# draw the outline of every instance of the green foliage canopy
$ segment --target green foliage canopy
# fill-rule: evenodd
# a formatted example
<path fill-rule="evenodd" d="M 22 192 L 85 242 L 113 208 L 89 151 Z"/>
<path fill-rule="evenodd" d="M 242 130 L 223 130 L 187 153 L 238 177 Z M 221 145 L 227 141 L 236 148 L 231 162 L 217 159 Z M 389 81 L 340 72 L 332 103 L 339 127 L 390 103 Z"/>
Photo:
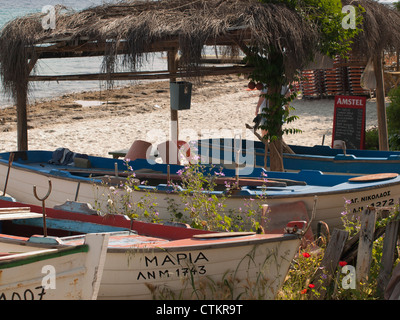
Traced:
<path fill-rule="evenodd" d="M 299 79 L 299 74 L 285 74 L 285 49 L 278 48 L 271 45 L 267 45 L 264 47 L 251 47 L 246 54 L 246 61 L 256 69 L 248 76 L 252 81 L 262 83 L 268 88 L 268 92 L 264 95 L 269 101 L 269 107 L 262 110 L 263 114 L 267 121 L 261 128 L 267 130 L 265 138 L 272 141 L 281 138 L 284 133 L 296 133 L 301 131 L 297 129 L 288 129 L 282 130 L 282 125 L 296 120 L 297 116 L 289 116 L 289 108 L 282 108 L 291 102 L 296 96 L 296 91 L 288 97 L 281 95 L 281 87 L 288 84 L 292 80 Z M 351 47 L 352 41 L 351 39 L 357 35 L 360 30 L 357 26 L 361 24 L 362 18 L 360 13 L 363 9 L 360 7 L 356 8 L 356 15 L 355 28 L 345 28 L 341 25 L 348 12 L 342 13 L 342 5 L 340 0 L 260 0 L 260 2 L 267 3 L 273 3 L 279 5 L 286 6 L 295 11 L 313 27 L 318 30 L 319 38 L 317 42 L 317 48 L 310 48 L 309 63 L 313 60 L 316 52 L 332 57 L 336 55 L 346 56 Z"/>

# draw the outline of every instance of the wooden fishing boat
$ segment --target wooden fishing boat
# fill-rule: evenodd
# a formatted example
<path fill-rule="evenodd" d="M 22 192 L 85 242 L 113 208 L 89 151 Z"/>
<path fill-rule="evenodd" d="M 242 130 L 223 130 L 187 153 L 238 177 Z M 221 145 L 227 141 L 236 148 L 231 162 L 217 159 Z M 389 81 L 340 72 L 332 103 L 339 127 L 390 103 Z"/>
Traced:
<path fill-rule="evenodd" d="M 103 271 L 109 234 L 89 234 L 84 236 L 80 244 L 74 245 L 64 243 L 58 238 L 54 237 L 32 236 L 28 238 L 22 238 L 15 236 L 0 234 L 0 300 L 55 300 L 96 299 L 98 292 Z M 0 220 L 11 220 L 20 218 L 27 219 L 41 219 L 41 215 L 17 208 L 11 209 L 0 210 Z"/>
<path fill-rule="evenodd" d="M 106 227 L 110 233 L 103 274 L 99 290 L 98 299 L 124 299 L 179 298 L 188 299 L 219 298 L 212 295 L 212 289 L 218 290 L 221 284 L 230 284 L 232 291 L 230 298 L 246 297 L 257 291 L 266 299 L 273 299 L 281 286 L 288 271 L 289 265 L 298 250 L 306 224 L 302 221 L 292 222 L 275 234 L 258 234 L 251 232 L 222 232 L 218 233 L 190 228 L 131 221 L 123 216 L 102 216 L 74 211 L 46 208 L 46 216 L 47 234 L 58 235 L 60 240 L 64 245 L 77 246 L 81 245 L 86 231 L 104 231 Z M 2 225 L 2 233 L 13 234 L 12 238 L 27 241 L 26 237 L 35 232 L 40 232 L 43 227 L 42 218 L 10 220 Z M 0 200 L 0 207 L 28 207 L 31 212 L 42 212 L 42 207 Z"/>
<path fill-rule="evenodd" d="M 343 149 L 335 149 L 328 146 L 313 146 L 313 147 L 293 145 L 288 146 L 294 153 L 284 152 L 283 157 L 283 162 L 285 170 L 289 171 L 312 170 L 317 170 L 325 173 L 354 174 L 369 174 L 393 172 L 400 173 L 400 151 L 386 151 Z M 247 140 L 240 141 L 235 143 L 234 139 L 204 139 L 196 142 L 198 149 L 198 153 L 201 157 L 203 163 L 223 164 L 229 167 L 235 166 L 236 155 L 236 151 L 240 150 L 238 159 L 239 165 L 246 165 L 250 167 L 265 167 L 265 161 L 268 168 L 269 166 L 269 156 L 265 159 L 265 147 L 263 143 L 259 141 Z"/>
<path fill-rule="evenodd" d="M 229 168 L 223 170 L 224 177 L 217 177 L 222 181 L 234 182 L 235 176 L 238 172 L 240 187 L 227 190 L 224 185 L 209 193 L 219 199 L 224 198 L 225 212 L 242 216 L 244 203 L 251 203 L 254 208 L 264 203 L 272 206 L 299 201 L 303 201 L 310 218 L 314 204 L 314 197 L 318 196 L 317 216 L 312 226 L 315 230 L 317 221 L 322 220 L 331 228 L 342 226 L 341 213 L 344 209 L 346 199 L 348 200 L 347 209 L 352 213 L 357 213 L 370 204 L 377 207 L 393 205 L 400 196 L 400 178 L 397 173 L 369 175 L 363 176 L 349 175 L 324 174 L 319 171 L 305 170 L 298 172 L 268 172 L 261 168 L 255 168 L 244 177 L 242 167 L 238 171 Z M 102 212 L 106 212 L 111 195 L 117 190 L 103 183 L 108 179 L 121 179 L 127 165 L 121 160 L 97 157 L 87 157 L 91 168 L 82 168 L 75 165 L 57 165 L 48 163 L 52 156 L 52 152 L 40 151 L 29 151 L 15 154 L 14 161 L 9 165 L 9 153 L 0 154 L 0 181 L 8 178 L 7 193 L 23 203 L 39 203 L 32 191 L 33 186 L 37 185 L 37 194 L 42 195 L 48 193 L 50 179 L 52 183 L 52 190 L 46 201 L 47 206 L 51 207 L 64 203 L 67 199 L 91 204 L 95 207 L 95 201 L 99 206 Z M 172 214 L 170 202 L 174 202 L 174 210 L 186 214 L 185 203 L 182 199 L 182 188 L 170 186 L 167 181 L 179 182 L 179 171 L 184 167 L 176 165 L 154 164 L 142 159 L 138 159 L 129 163 L 136 175 L 138 189 L 130 193 L 132 203 L 137 203 L 149 196 L 156 205 L 155 209 L 161 219 L 169 220 Z M 145 185 L 141 184 L 142 179 L 149 182 Z M 263 175 L 267 175 L 267 182 L 264 183 Z"/>

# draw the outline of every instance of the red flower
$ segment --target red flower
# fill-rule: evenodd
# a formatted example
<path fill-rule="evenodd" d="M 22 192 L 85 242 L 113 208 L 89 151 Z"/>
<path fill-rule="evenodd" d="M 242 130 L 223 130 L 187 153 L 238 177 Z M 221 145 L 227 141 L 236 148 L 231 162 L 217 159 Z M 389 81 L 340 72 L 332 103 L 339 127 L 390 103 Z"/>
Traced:
<path fill-rule="evenodd" d="M 309 286 L 308 287 L 312 289 L 313 288 L 316 286 L 313 284 L 309 284 Z"/>
<path fill-rule="evenodd" d="M 303 289 L 303 291 L 302 289 L 300 293 L 302 294 L 306 294 L 307 293 L 307 289 Z"/>
<path fill-rule="evenodd" d="M 310 254 L 306 252 L 302 253 L 302 254 L 305 258 L 309 258 L 310 256 Z"/>
<path fill-rule="evenodd" d="M 347 262 L 345 261 L 340 261 L 339 264 L 342 268 L 343 267 L 347 265 Z"/>

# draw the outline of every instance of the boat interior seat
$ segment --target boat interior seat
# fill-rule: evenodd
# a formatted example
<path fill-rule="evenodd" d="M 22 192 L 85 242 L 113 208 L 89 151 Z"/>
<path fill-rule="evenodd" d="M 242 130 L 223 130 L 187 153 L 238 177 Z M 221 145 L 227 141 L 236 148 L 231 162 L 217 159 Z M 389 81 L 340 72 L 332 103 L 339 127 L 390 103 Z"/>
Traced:
<path fill-rule="evenodd" d="M 150 154 L 151 148 L 152 148 L 152 144 L 146 141 L 142 140 L 135 140 L 132 144 L 130 148 L 124 158 L 124 160 L 128 160 L 133 161 L 137 159 L 147 159 Z"/>

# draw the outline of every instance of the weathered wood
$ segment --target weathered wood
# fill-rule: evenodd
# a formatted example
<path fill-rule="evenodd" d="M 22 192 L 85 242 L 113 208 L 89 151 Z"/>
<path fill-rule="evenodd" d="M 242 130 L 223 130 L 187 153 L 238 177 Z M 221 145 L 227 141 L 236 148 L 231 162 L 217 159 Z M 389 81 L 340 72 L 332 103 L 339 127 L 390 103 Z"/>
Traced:
<path fill-rule="evenodd" d="M 346 242 L 350 233 L 344 230 L 334 229 L 332 235 L 328 244 L 326 248 L 324 256 L 321 262 L 320 267 L 316 273 L 314 277 L 312 282 L 315 286 L 315 292 L 318 292 L 318 296 L 312 293 L 310 298 L 315 299 L 322 300 L 326 297 L 327 290 L 333 278 L 337 268 L 339 262 Z"/>
<path fill-rule="evenodd" d="M 50 37 L 41 41 L 40 44 L 53 44 L 49 46 L 34 46 L 34 54 L 39 53 L 41 54 L 41 59 L 52 58 L 82 57 L 93 56 L 104 56 L 108 45 L 105 41 L 88 41 L 93 40 L 86 36 L 77 39 L 67 36 L 61 36 L 57 37 Z M 244 40 L 251 41 L 252 37 L 252 31 L 249 27 L 247 30 L 230 28 L 227 32 L 215 39 L 208 39 L 204 44 L 213 46 L 217 44 L 220 46 L 235 45 L 238 40 L 244 43 Z M 158 40 L 157 42 L 149 42 L 143 49 L 143 53 L 169 51 L 179 48 L 179 37 L 178 36 Z M 126 54 L 130 53 L 129 47 L 127 41 L 119 40 L 115 50 L 116 54 Z"/>
<path fill-rule="evenodd" d="M 168 79 L 172 80 L 181 77 L 193 77 L 202 74 L 207 74 L 207 76 L 233 74 L 242 73 L 246 74 L 251 72 L 253 68 L 242 66 L 229 66 L 225 67 L 200 67 L 198 73 L 179 71 L 175 70 L 174 72 L 164 71 L 131 72 L 112 73 L 110 74 L 105 73 L 61 75 L 55 75 L 29 76 L 28 81 L 96 81 L 117 80 L 157 80 Z"/>
<path fill-rule="evenodd" d="M 389 179 L 393 179 L 397 177 L 398 175 L 398 173 L 379 173 L 375 174 L 371 174 L 359 176 L 354 177 L 349 179 L 350 182 L 366 182 L 377 181 L 381 181 Z"/>
<path fill-rule="evenodd" d="M 382 298 L 386 288 L 389 282 L 391 274 L 393 269 L 394 257 L 398 235 L 399 228 L 400 224 L 399 220 L 395 221 L 392 221 L 386 226 L 386 230 L 384 239 L 382 256 L 380 273 L 379 273 L 377 282 L 378 284 L 378 293 Z"/>
<path fill-rule="evenodd" d="M 26 81 L 22 81 L 18 83 L 17 90 L 16 99 L 17 121 L 17 145 L 18 151 L 28 151 L 28 136 L 27 113 L 27 106 L 28 98 L 27 100 L 28 88 L 28 80 Z M 26 70 L 28 76 L 38 60 L 38 55 L 34 55 L 30 60 L 26 62 Z"/>
<path fill-rule="evenodd" d="M 31 212 L 29 207 L 10 207 L 8 208 L 0 208 L 0 221 L 9 220 L 24 219 L 39 218 L 43 216 L 40 214 Z"/>
<path fill-rule="evenodd" d="M 360 233 L 358 233 L 355 235 L 346 243 L 341 260 L 345 261 L 349 264 L 353 264 L 355 265 L 357 257 L 358 248 L 358 244 L 360 236 Z M 386 228 L 385 227 L 381 227 L 377 229 L 376 229 L 374 233 L 374 240 L 375 240 L 382 236 L 385 232 Z"/>
<path fill-rule="evenodd" d="M 386 111 L 385 100 L 384 81 L 382 63 L 382 58 L 380 54 L 373 58 L 374 71 L 376 80 L 376 97 L 377 111 L 378 125 L 379 147 L 380 150 L 389 150 L 388 138 L 387 123 Z"/>
<path fill-rule="evenodd" d="M 30 212 L 30 207 L 6 207 L 4 208 L 0 208 L 0 214 L 6 213 L 21 212 Z"/>
<path fill-rule="evenodd" d="M 372 249 L 374 238 L 375 227 L 376 219 L 376 213 L 375 208 L 369 207 L 363 211 L 361 215 L 361 219 L 360 238 L 358 248 L 357 260 L 356 273 L 357 284 L 365 283 L 368 279 L 369 273 L 372 257 Z"/>
<path fill-rule="evenodd" d="M 17 145 L 18 151 L 28 151 L 28 137 L 27 114 L 27 85 L 19 84 L 17 91 L 16 107 L 17 115 Z"/>
<path fill-rule="evenodd" d="M 175 109 L 170 108 L 170 118 L 171 122 L 170 131 L 171 129 L 170 136 L 170 140 L 174 141 L 177 146 L 177 142 L 179 139 L 179 123 L 178 110 L 173 110 Z M 168 70 L 170 74 L 176 74 L 176 73 L 178 69 L 178 58 L 177 54 L 178 54 L 177 50 L 173 50 L 168 52 Z M 170 83 L 174 82 L 177 80 L 176 76 L 170 78 Z M 167 150 L 167 159 L 169 159 L 169 154 L 170 154 L 169 150 Z M 175 163 L 177 163 L 178 157 L 178 152 L 176 155 Z"/>
<path fill-rule="evenodd" d="M 400 263 L 398 263 L 394 268 L 392 274 L 392 275 L 386 288 L 384 294 L 384 298 L 387 300 L 400 300 Z"/>

